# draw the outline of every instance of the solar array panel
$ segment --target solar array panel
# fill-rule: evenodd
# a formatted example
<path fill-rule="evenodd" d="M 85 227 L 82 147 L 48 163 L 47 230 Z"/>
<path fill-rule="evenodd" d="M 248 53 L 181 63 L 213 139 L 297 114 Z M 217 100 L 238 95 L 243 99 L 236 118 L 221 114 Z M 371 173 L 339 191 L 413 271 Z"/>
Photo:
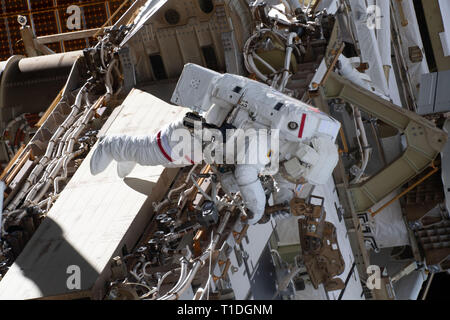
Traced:
<path fill-rule="evenodd" d="M 54 34 L 83 30 L 101 27 L 114 13 L 121 5 L 124 2 L 128 2 L 112 20 L 113 24 L 127 10 L 132 1 L 126 0 L 14 0 L 0 0 L 0 61 L 8 59 L 12 55 L 25 54 L 25 49 L 20 34 L 20 25 L 17 20 L 18 15 L 25 16 L 36 37 Z M 82 49 L 93 44 L 95 39 L 91 38 L 57 42 L 46 45 L 52 50 L 58 53 Z M 80 10 L 80 29 L 68 28 L 68 21 L 74 21 L 70 18 L 75 12 L 67 9 L 75 4 Z"/>

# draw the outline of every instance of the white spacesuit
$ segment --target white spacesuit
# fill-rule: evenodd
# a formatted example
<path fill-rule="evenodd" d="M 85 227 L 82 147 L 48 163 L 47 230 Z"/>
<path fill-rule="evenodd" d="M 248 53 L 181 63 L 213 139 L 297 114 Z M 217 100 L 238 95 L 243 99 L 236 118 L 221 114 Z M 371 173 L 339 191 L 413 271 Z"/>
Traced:
<path fill-rule="evenodd" d="M 215 139 L 216 146 L 229 145 L 231 140 L 243 133 L 249 139 L 243 144 L 237 144 L 237 151 L 234 157 L 234 148 L 226 148 L 224 159 L 230 159 L 229 152 L 235 166 L 234 179 L 228 187 L 239 190 L 248 210 L 254 215 L 249 224 L 257 223 L 263 215 L 266 207 L 266 197 L 259 175 L 272 174 L 279 188 L 274 195 L 275 204 L 283 203 L 290 200 L 294 195 L 294 190 L 298 184 L 307 182 L 314 185 L 318 185 L 326 183 L 338 161 L 338 152 L 335 140 L 340 128 L 340 123 L 322 112 L 295 99 L 283 94 L 264 84 L 240 76 L 229 74 L 221 74 L 194 64 L 187 64 L 184 69 L 173 95 L 172 102 L 197 112 L 188 114 L 184 121 L 171 124 L 152 137 L 135 137 L 121 136 L 107 137 L 100 140 L 91 160 L 91 172 L 96 175 L 102 171 L 115 159 L 118 163 L 118 172 L 121 177 L 126 176 L 136 163 L 143 165 L 162 165 L 168 167 L 181 167 L 204 161 L 203 154 L 198 155 L 198 145 L 203 151 L 205 145 L 202 139 L 206 131 L 223 132 L 225 128 L 234 130 L 232 135 L 227 134 L 225 140 Z M 178 129 L 185 129 L 190 128 L 190 139 L 182 139 L 183 153 L 179 152 L 180 142 Z M 248 148 L 253 139 L 258 141 L 257 158 L 254 149 Z M 260 131 L 267 132 L 267 141 L 261 143 Z M 204 133 L 194 129 L 194 123 L 199 124 Z M 258 161 L 246 162 L 251 156 Z"/>

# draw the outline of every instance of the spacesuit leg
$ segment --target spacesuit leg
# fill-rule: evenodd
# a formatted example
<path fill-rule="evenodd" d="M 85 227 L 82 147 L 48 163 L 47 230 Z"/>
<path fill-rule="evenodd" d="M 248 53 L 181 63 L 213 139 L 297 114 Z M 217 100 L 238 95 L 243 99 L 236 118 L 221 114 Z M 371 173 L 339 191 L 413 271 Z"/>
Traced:
<path fill-rule="evenodd" d="M 140 137 L 124 136 L 109 136 L 101 139 L 96 148 L 90 162 L 91 173 L 95 175 L 104 171 L 113 160 L 118 161 L 118 172 L 119 176 L 123 177 L 130 173 L 135 164 L 146 166 L 151 166 L 162 165 L 166 167 L 182 167 L 194 164 L 194 151 L 192 147 L 194 138 L 187 133 L 189 132 L 184 126 L 182 121 L 171 124 L 153 136 L 144 136 Z M 181 141 L 172 141 L 172 136 L 177 129 L 184 129 L 187 137 Z M 182 150 L 186 150 L 187 153 L 180 155 L 173 153 L 174 148 L 180 149 L 180 143 Z"/>
<path fill-rule="evenodd" d="M 241 165 L 237 165 L 235 171 L 235 177 L 243 199 L 245 203 L 247 208 L 253 213 L 253 218 L 248 221 L 249 224 L 255 224 L 263 217 L 265 209 L 266 203 L 266 196 L 258 175 L 259 175 L 260 169 L 257 165 L 249 165 L 243 164 Z"/>

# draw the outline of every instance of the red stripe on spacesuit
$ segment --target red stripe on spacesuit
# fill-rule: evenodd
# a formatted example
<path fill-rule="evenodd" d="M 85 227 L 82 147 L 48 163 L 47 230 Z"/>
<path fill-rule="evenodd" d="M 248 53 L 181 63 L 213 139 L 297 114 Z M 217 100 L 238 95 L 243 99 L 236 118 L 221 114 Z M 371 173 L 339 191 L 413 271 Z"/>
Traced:
<path fill-rule="evenodd" d="M 186 155 L 185 158 L 185 159 L 191 163 L 193 166 L 195 164 L 193 160 L 189 159 L 191 158 Z"/>
<path fill-rule="evenodd" d="M 302 117 L 301 123 L 299 131 L 298 138 L 302 138 L 303 137 L 303 133 L 305 125 L 306 118 L 306 114 L 303 114 Z"/>
<path fill-rule="evenodd" d="M 167 154 L 162 145 L 161 140 L 161 132 L 162 131 L 158 132 L 157 137 L 157 143 L 160 150 L 164 156 L 165 158 L 171 162 L 173 162 L 173 159 Z"/>

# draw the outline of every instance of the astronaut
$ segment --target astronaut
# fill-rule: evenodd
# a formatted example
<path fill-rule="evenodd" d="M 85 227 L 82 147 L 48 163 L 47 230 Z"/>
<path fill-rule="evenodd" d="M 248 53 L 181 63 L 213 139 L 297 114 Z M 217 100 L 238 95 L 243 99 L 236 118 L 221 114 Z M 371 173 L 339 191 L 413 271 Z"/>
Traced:
<path fill-rule="evenodd" d="M 276 190 L 273 194 L 274 204 L 282 204 L 291 200 L 299 184 L 308 183 L 314 185 L 326 184 L 338 161 L 338 152 L 335 141 L 340 128 L 340 123 L 319 110 L 286 95 L 264 84 L 241 76 L 230 74 L 221 74 L 194 64 L 186 64 L 171 101 L 175 104 L 191 109 L 183 120 L 169 125 L 152 137 L 109 136 L 100 140 L 90 162 L 91 171 L 94 175 L 103 171 L 115 159 L 118 163 L 118 173 L 122 178 L 130 172 L 136 163 L 145 166 L 162 165 L 166 167 L 183 167 L 204 161 L 218 163 L 222 161 L 234 163 L 234 174 L 219 178 L 225 190 L 239 192 L 252 218 L 248 220 L 249 224 L 259 223 L 264 214 L 267 198 L 259 176 L 272 175 L 276 184 Z M 205 135 L 210 137 L 210 143 L 205 145 Z M 215 150 L 205 154 L 205 149 Z M 224 150 L 222 154 L 216 150 Z"/>

